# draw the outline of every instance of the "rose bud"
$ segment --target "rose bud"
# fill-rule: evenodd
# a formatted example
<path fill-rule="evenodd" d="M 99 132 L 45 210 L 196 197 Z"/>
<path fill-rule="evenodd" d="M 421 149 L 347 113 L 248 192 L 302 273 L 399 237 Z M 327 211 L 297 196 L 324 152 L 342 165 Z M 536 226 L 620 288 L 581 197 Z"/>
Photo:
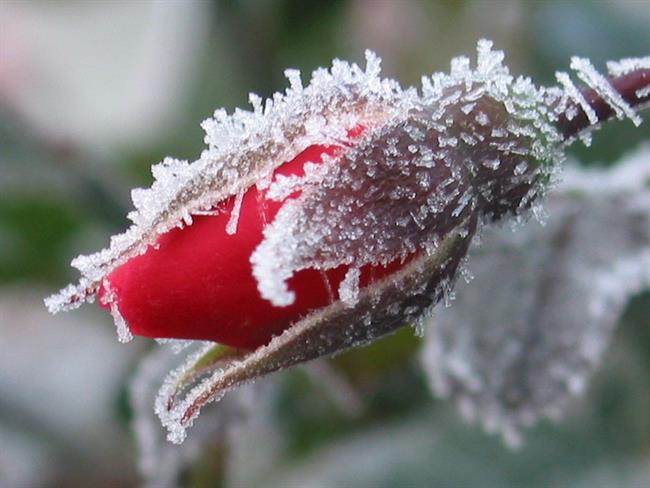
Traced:
<path fill-rule="evenodd" d="M 647 84 L 648 60 L 627 60 L 610 67 L 613 77 L 605 80 L 583 59 L 571 64 L 589 88 L 580 92 L 566 75 L 557 74 L 562 88 L 537 88 L 528 78 L 513 78 L 502 64 L 503 52 L 492 51 L 490 41 L 479 41 L 476 69 L 465 56 L 452 60 L 451 73 L 424 78 L 421 92 L 379 77 L 379 60 L 368 52 L 366 70 L 335 60 L 330 71 L 316 70 L 309 85 L 303 88 L 298 72 L 286 72 L 292 87 L 264 103 L 252 95 L 253 112 L 237 111 L 229 117 L 223 110 L 204 123 L 208 148 L 193 164 L 169 159 L 152 169 L 156 181 L 150 189 L 133 191 L 132 228 L 112 239 L 109 249 L 72 261 L 83 272 L 81 281 L 46 301 L 51 311 L 73 308 L 99 294 L 100 303 L 111 311 L 123 340 L 132 332 L 150 337 L 195 339 L 217 342 L 192 355 L 164 384 L 155 407 L 172 440 L 180 442 L 202 406 L 240 384 L 256 377 L 369 342 L 407 324 L 417 325 L 439 300 L 448 297 L 469 245 L 481 226 L 508 216 L 519 218 L 543 196 L 559 169 L 566 143 L 612 115 L 639 120 L 632 107 L 648 102 Z M 621 80 L 636 76 L 638 82 L 626 85 Z"/>
<path fill-rule="evenodd" d="M 131 331 L 137 335 L 159 338 L 175 338 L 208 340 L 242 349 L 253 349 L 268 342 L 291 324 L 312 311 L 339 300 L 339 289 L 348 268 L 343 266 L 323 271 L 308 269 L 298 272 L 290 281 L 291 288 L 297 291 L 295 300 L 287 306 L 277 307 L 260 296 L 252 270 L 250 257 L 262 240 L 262 233 L 265 223 L 272 221 L 283 202 L 266 198 L 267 191 L 253 186 L 240 197 L 231 197 L 213 206 L 214 215 L 194 215 L 192 224 L 183 228 L 176 228 L 159 237 L 155 246 L 149 247 L 144 254 L 134 257 L 108 275 L 105 281 L 107 288 L 100 288 L 100 305 L 110 309 L 110 303 L 101 303 L 108 287 L 114 295 L 120 315 L 128 322 Z M 305 164 L 321 164 L 324 157 L 332 157 L 346 149 L 340 146 L 323 146 L 313 145 L 303 151 L 291 161 L 283 164 L 274 173 L 275 179 L 303 175 Z M 366 286 L 386 276 L 401 266 L 401 260 L 386 266 L 364 266 L 359 275 L 360 286 Z"/>

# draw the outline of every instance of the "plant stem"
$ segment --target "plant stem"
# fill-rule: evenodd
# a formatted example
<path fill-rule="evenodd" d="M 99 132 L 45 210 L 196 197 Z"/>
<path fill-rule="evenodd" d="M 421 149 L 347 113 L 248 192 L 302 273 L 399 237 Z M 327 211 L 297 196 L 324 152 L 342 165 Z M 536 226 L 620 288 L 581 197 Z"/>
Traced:
<path fill-rule="evenodd" d="M 650 86 L 650 69 L 640 69 L 618 76 L 611 76 L 607 78 L 610 84 L 632 108 L 642 108 L 650 103 L 650 93 L 643 93 L 639 97 L 639 91 Z M 568 110 L 559 116 L 557 126 L 566 141 L 579 135 L 579 133 L 593 126 L 592 125 L 583 109 L 574 101 L 569 101 L 567 109 L 575 108 L 578 112 L 571 120 L 567 116 Z M 614 116 L 615 112 L 610 104 L 594 89 L 584 86 L 580 91 L 585 99 L 596 113 L 599 123 L 606 121 Z"/>

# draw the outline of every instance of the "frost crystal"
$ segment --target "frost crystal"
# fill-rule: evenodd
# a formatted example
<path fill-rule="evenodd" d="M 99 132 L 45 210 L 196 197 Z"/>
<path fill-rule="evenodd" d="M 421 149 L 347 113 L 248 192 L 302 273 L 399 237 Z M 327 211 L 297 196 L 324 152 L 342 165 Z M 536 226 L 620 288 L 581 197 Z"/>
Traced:
<path fill-rule="evenodd" d="M 563 72 L 556 72 L 556 80 L 561 84 L 565 92 L 565 95 L 577 103 L 587 116 L 591 124 L 597 124 L 599 120 L 598 117 L 593 109 L 571 80 L 568 74 Z"/>
<path fill-rule="evenodd" d="M 200 426 L 195 435 L 180 447 L 167 443 L 163 433 L 151 407 L 162 379 L 178 361 L 178 356 L 168 349 L 160 348 L 149 353 L 140 363 L 129 385 L 130 401 L 133 412 L 132 426 L 137 444 L 138 452 L 138 467 L 145 482 L 144 486 L 153 488 L 174 487 L 178 486 L 186 469 L 194 463 L 201 452 L 210 447 L 220 447 L 225 444 L 232 448 L 237 445 L 237 439 L 229 434 L 239 426 L 250 414 L 255 405 L 253 400 L 260 401 L 255 392 L 244 389 L 201 418 Z M 201 346 L 195 342 L 192 347 Z"/>
<path fill-rule="evenodd" d="M 117 304 L 117 298 L 113 289 L 112 289 L 108 280 L 104 280 L 103 286 L 104 286 L 105 293 L 101 300 L 103 304 L 110 306 L 110 312 L 116 326 L 116 330 L 119 341 L 125 343 L 130 341 L 134 338 L 127 323 L 119 311 Z"/>
<path fill-rule="evenodd" d="M 421 94 L 412 88 L 403 90 L 396 81 L 380 78 L 380 60 L 372 52 L 366 52 L 366 69 L 336 59 L 329 70 L 317 69 L 305 87 L 297 70 L 285 71 L 290 87 L 266 100 L 250 94 L 251 111 L 237 109 L 231 116 L 221 109 L 203 123 L 208 147 L 193 163 L 169 158 L 151 169 L 155 180 L 150 189 L 135 189 L 132 194 L 135 210 L 128 215 L 134 224 L 122 234 L 112 237 L 109 248 L 88 256 L 80 256 L 71 263 L 83 274 L 77 285 L 67 287 L 45 301 L 51 312 L 74 308 L 94 297 L 106 277 L 116 268 L 155 245 L 158 237 L 174 228 L 192 224 L 192 215 L 213 214 L 218 204 L 231 197 L 235 203 L 225 230 L 230 234 L 236 233 L 243 194 L 254 185 L 278 200 L 299 188 L 300 196 L 283 204 L 275 219 L 264 229 L 264 240 L 250 258 L 261 295 L 279 307 L 291 304 L 295 298 L 286 281 L 298 271 L 307 268 L 326 270 L 342 265 L 386 264 L 417 252 L 432 253 L 442 238 L 472 212 L 480 212 L 479 223 L 526 211 L 534 200 L 543 196 L 549 180 L 553 180 L 563 157 L 562 139 L 554 125 L 562 108 L 575 112 L 578 105 L 593 123 L 599 122 L 596 114 L 565 73 L 556 75 L 564 89 L 535 87 L 527 78 L 514 78 L 503 64 L 504 52 L 493 50 L 491 41 L 478 42 L 476 69 L 466 56 L 452 59 L 450 74 L 437 73 L 422 80 Z M 272 180 L 273 170 L 314 144 L 346 147 L 344 151 L 315 168 L 305 165 L 305 177 Z M 579 76 L 605 98 L 618 115 L 625 114 L 636 122 L 640 119 L 586 60 L 574 58 L 572 64 Z M 648 65 L 646 58 L 609 64 L 610 71 L 618 73 Z M 111 306 L 124 339 L 127 335 L 116 307 Z M 361 137 L 350 137 L 351 128 L 363 127 Z"/>

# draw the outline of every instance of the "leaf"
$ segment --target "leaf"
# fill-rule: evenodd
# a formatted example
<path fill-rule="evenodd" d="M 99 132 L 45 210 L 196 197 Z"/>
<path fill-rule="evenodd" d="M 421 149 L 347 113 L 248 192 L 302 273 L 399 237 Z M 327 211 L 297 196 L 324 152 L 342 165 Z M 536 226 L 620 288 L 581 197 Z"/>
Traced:
<path fill-rule="evenodd" d="M 562 414 L 572 397 L 584 391 L 590 375 L 598 365 L 613 330 L 630 297 L 650 285 L 650 192 L 648 188 L 650 147 L 646 145 L 616 168 L 605 171 L 568 170 L 564 184 L 548 201 L 549 218 L 546 226 L 531 221 L 513 234 L 507 229 L 485 230 L 483 246 L 470 256 L 471 269 L 477 277 L 474 282 L 457 288 L 457 300 L 451 308 L 440 310 L 431 321 L 422 361 L 435 393 L 452 399 L 465 417 L 480 421 L 487 430 L 500 432 L 509 444 L 521 442 L 521 430 L 543 417 L 556 417 Z"/>

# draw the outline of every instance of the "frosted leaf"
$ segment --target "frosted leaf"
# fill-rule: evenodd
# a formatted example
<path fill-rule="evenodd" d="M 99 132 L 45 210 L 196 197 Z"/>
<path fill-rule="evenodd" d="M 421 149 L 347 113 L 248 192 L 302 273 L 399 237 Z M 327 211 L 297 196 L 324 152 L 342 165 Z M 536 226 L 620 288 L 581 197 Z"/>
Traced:
<path fill-rule="evenodd" d="M 452 60 L 450 74 L 436 74 L 424 79 L 421 94 L 412 88 L 404 90 L 393 80 L 379 78 L 380 59 L 367 51 L 365 69 L 336 59 L 329 70 L 317 69 L 305 87 L 297 70 L 287 70 L 290 87 L 266 100 L 250 95 L 252 110 L 218 111 L 204 124 L 207 148 L 194 163 L 168 158 L 152 169 L 155 181 L 150 189 L 133 191 L 135 210 L 128 215 L 134 224 L 122 234 L 112 237 L 108 248 L 92 255 L 76 257 L 71 264 L 82 272 L 79 283 L 46 300 L 50 312 L 73 308 L 94 298 L 103 283 L 105 304 L 109 305 L 122 340 L 129 335 L 106 276 L 157 243 L 159 237 L 174 228 L 192 225 L 194 215 L 213 214 L 227 198 L 234 206 L 224 232 L 236 234 L 243 195 L 254 186 L 282 204 L 273 221 L 265 224 L 262 241 L 249 258 L 260 295 L 277 307 L 292 304 L 296 295 L 287 281 L 301 269 L 324 271 L 342 266 L 350 267 L 338 293 L 342 299 L 301 318 L 268 344 L 248 353 L 205 345 L 168 376 L 156 401 L 156 411 L 173 442 L 181 442 L 203 406 L 222 397 L 227 391 L 266 374 L 368 342 L 407 323 L 416 323 L 438 300 L 451 301 L 456 273 L 474 236 L 483 225 L 510 215 L 520 222 L 525 214 L 541 215 L 539 201 L 554 182 L 564 157 L 565 140 L 556 126 L 564 108 L 580 103 L 588 116 L 590 107 L 566 76 L 557 76 L 566 88 L 538 88 L 527 78 L 511 76 L 500 51 L 493 51 L 491 41 L 480 40 L 476 68 L 466 56 Z M 313 145 L 337 147 L 337 153 L 323 158 L 322 164 L 304 164 L 305 176 L 273 177 L 275 170 Z M 359 287 L 359 269 L 367 265 L 387 265 L 402 260 L 403 268 L 369 287 Z M 627 114 L 627 109 L 583 63 L 578 72 L 616 108 Z M 492 417 L 490 425 L 501 425 Z"/>
<path fill-rule="evenodd" d="M 438 309 L 429 324 L 428 339 L 422 359 L 435 393 L 453 399 L 466 417 L 479 420 L 488 430 L 500 432 L 511 445 L 520 442 L 522 429 L 542 417 L 556 417 L 561 414 L 572 397 L 584 391 L 589 377 L 598 364 L 612 332 L 629 298 L 650 285 L 650 193 L 648 189 L 650 147 L 646 145 L 612 170 L 586 171 L 571 167 L 563 185 L 548 201 L 548 223 L 544 228 L 531 221 L 514 234 L 506 230 L 485 230 L 482 236 L 483 246 L 470 256 L 470 265 L 476 277 L 473 283 L 459 286 L 456 303 L 449 309 Z"/>
<path fill-rule="evenodd" d="M 153 351 L 142 359 L 129 385 L 130 402 L 134 413 L 132 424 L 138 451 L 138 467 L 146 486 L 154 488 L 174 487 L 178 486 L 187 468 L 195 464 L 197 460 L 207 449 L 227 444 L 232 447 L 236 447 L 236 438 L 228 434 L 246 419 L 254 406 L 255 397 L 254 392 L 249 389 L 243 389 L 201 417 L 200 426 L 195 435 L 181 446 L 174 445 L 167 442 L 152 407 L 160 382 L 170 369 L 176 366 L 179 359 L 177 354 L 168 349 L 161 348 Z M 201 347 L 196 342 L 188 347 Z"/>

